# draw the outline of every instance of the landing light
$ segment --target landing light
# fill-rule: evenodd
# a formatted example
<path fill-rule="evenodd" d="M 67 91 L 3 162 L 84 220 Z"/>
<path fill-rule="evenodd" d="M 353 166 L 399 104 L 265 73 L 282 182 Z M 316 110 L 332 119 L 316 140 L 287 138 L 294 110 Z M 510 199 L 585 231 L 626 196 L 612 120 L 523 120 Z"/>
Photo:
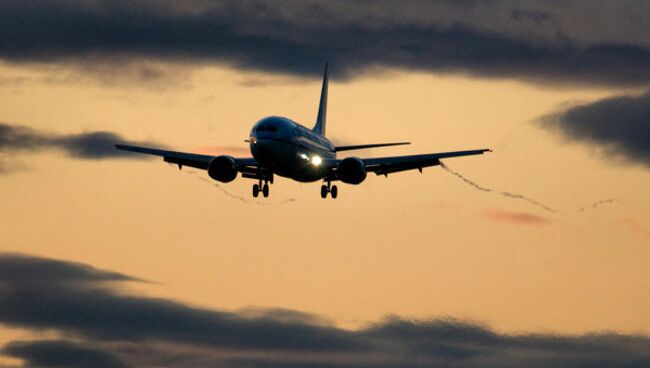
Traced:
<path fill-rule="evenodd" d="M 317 166 L 319 166 L 322 162 L 322 160 L 320 156 L 314 155 L 311 160 L 312 165 Z"/>

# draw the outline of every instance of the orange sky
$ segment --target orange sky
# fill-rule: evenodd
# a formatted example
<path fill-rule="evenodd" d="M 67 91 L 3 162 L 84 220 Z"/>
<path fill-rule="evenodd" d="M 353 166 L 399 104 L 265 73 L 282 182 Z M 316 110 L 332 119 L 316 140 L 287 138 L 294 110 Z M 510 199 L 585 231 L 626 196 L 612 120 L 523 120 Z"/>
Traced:
<path fill-rule="evenodd" d="M 232 310 L 251 306 L 288 308 L 321 315 L 344 327 L 358 327 L 391 314 L 419 318 L 450 316 L 483 322 L 501 331 L 549 331 L 572 333 L 599 330 L 650 333 L 649 261 L 650 257 L 650 172 L 642 167 L 606 159 L 600 149 L 567 141 L 533 123 L 536 119 L 569 102 L 592 101 L 618 92 L 606 89 L 538 87 L 520 82 L 390 71 L 380 77 L 330 83 L 328 136 L 350 144 L 411 140 L 412 146 L 372 150 L 372 155 L 393 155 L 491 147 L 495 152 L 489 155 L 446 160 L 448 166 L 487 188 L 523 194 L 557 210 L 554 214 L 525 202 L 474 189 L 439 167 L 384 177 L 371 176 L 360 186 L 340 185 L 339 199 L 323 201 L 319 196 L 319 184 L 299 184 L 286 179 L 276 180 L 269 199 L 241 202 L 196 177 L 208 178 L 204 172 L 183 169 L 182 173 L 158 160 L 77 161 L 55 151 L 15 156 L 21 169 L 0 177 L 0 250 L 83 262 L 156 282 L 131 286 L 149 295 L 172 298 L 195 305 Z M 181 68 L 175 78 L 140 84 L 132 80 L 105 81 L 84 73 L 0 64 L 0 122 L 60 133 L 108 130 L 136 140 L 153 140 L 181 150 L 244 147 L 252 123 L 267 115 L 283 115 L 311 126 L 316 113 L 320 82 L 240 71 L 223 67 Z M 240 179 L 220 187 L 249 201 L 251 181 Z M 592 203 L 614 197 L 618 202 L 591 208 Z M 15 158 L 0 152 L 2 161 Z"/>

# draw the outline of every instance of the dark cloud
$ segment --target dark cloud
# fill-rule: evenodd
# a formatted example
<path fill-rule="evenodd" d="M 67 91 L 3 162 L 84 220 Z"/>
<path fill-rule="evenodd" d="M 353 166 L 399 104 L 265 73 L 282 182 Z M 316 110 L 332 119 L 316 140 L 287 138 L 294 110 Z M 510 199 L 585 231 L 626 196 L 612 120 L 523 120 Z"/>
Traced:
<path fill-rule="evenodd" d="M 17 254 L 0 253 L 0 282 L 10 285 L 29 284 L 40 282 L 49 284 L 58 283 L 125 281 L 142 281 L 142 280 L 118 273 L 99 270 L 84 264 L 45 258 L 34 257 Z"/>
<path fill-rule="evenodd" d="M 15 358 L 22 359 L 25 367 L 36 367 L 45 368 L 49 367 L 64 368 L 128 368 L 129 366 L 124 363 L 110 353 L 67 341 L 54 341 L 33 341 L 13 342 L 4 347 L 2 351 L 5 355 Z"/>
<path fill-rule="evenodd" d="M 551 366 L 585 368 L 645 367 L 650 365 L 650 337 L 604 333 L 567 336 L 548 334 L 502 334 L 477 324 L 450 319 L 410 320 L 394 317 L 354 331 L 340 329 L 305 313 L 282 310 L 248 309 L 237 313 L 195 308 L 168 300 L 127 295 L 106 287 L 105 281 L 117 283 L 133 279 L 127 276 L 78 264 L 27 256 L 1 255 L 0 263 L 0 323 L 16 327 L 57 332 L 66 339 L 58 340 L 9 342 L 2 351 L 3 355 L 23 359 L 25 367 L 185 367 L 267 367 L 272 368 L 306 367 L 392 367 L 542 368 Z M 82 286 L 69 280 L 84 280 L 87 284 Z M 46 277 L 36 277 L 41 271 Z M 26 282 L 38 278 L 38 283 Z"/>
<path fill-rule="evenodd" d="M 31 275 L 52 268 L 45 259 L 36 258 L 31 262 L 21 260 L 21 267 L 17 269 L 15 256 L 0 256 L 0 280 L 7 288 L 0 296 L 0 323 L 42 329 L 54 329 L 105 340 L 136 341 L 154 339 L 201 344 L 215 346 L 250 348 L 336 351 L 354 349 L 359 346 L 346 332 L 327 327 L 318 327 L 299 321 L 273 318 L 274 314 L 246 318 L 236 314 L 193 308 L 167 300 L 120 295 L 103 287 L 90 288 L 86 285 L 82 288 L 74 284 L 61 283 L 58 274 L 64 274 L 65 265 L 47 273 L 50 277 L 38 283 L 24 282 L 21 276 L 25 274 L 28 281 Z M 91 281 L 88 272 L 80 272 L 79 264 L 71 264 L 66 275 L 80 276 L 85 281 Z"/>
<path fill-rule="evenodd" d="M 617 96 L 590 103 L 572 106 L 564 111 L 549 115 L 539 120 L 542 126 L 556 129 L 569 139 L 585 142 L 601 148 L 606 156 L 617 159 L 621 158 L 650 167 L 650 91 L 644 94 L 636 96 Z"/>
<path fill-rule="evenodd" d="M 648 28 L 647 4 L 637 1 L 618 6 L 614 13 L 608 1 L 589 2 L 589 16 L 585 16 L 584 4 L 549 1 L 526 4 L 512 1 L 492 1 L 488 2 L 370 1 L 351 3 L 344 1 L 228 1 L 212 2 L 198 1 L 174 2 L 161 0 L 137 2 L 114 0 L 80 2 L 64 0 L 42 2 L 26 0 L 10 0 L 2 2 L 0 16 L 0 58 L 11 61 L 44 63 L 63 62 L 94 68 L 98 65 L 123 63 L 124 59 L 201 63 L 217 63 L 302 76 L 316 76 L 327 59 L 334 64 L 334 77 L 349 78 L 379 67 L 385 67 L 443 73 L 465 73 L 488 77 L 512 77 L 541 82 L 578 83 L 605 85 L 648 85 L 650 81 L 650 37 L 640 30 Z M 157 77 L 157 69 L 150 73 L 142 71 L 144 79 Z"/>
<path fill-rule="evenodd" d="M 115 149 L 114 144 L 127 141 L 124 137 L 114 133 L 102 131 L 65 135 L 39 131 L 31 128 L 0 123 L 0 152 L 14 154 L 18 152 L 34 152 L 46 149 L 56 149 L 61 150 L 72 157 L 80 159 L 97 160 L 113 158 L 143 159 L 142 155 L 134 155 Z M 4 164 L 0 161 L 0 174 L 10 172 L 12 167 L 9 162 Z M 134 144 L 162 147 L 162 145 L 152 142 L 138 142 Z"/>
<path fill-rule="evenodd" d="M 136 158 L 129 154 L 115 149 L 115 144 L 126 141 L 123 137 L 111 132 L 100 131 L 64 136 L 60 136 L 52 140 L 53 145 L 60 148 L 73 157 L 83 159 L 97 159 L 114 158 L 118 157 L 123 158 Z M 159 144 L 146 143 L 139 145 L 160 146 Z"/>
<path fill-rule="evenodd" d="M 48 145 L 51 139 L 45 135 L 37 132 L 29 128 L 21 126 L 14 126 L 2 123 L 0 123 L 0 151 L 25 150 L 27 151 L 32 150 L 36 150 Z"/>

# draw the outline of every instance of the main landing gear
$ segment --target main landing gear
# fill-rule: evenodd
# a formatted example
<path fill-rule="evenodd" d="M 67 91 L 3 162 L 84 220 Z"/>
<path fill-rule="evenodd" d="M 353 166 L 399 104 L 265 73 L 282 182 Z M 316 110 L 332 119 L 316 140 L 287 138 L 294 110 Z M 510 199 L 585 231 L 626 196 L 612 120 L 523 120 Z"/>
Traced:
<path fill-rule="evenodd" d="M 326 198 L 328 193 L 330 193 L 332 198 L 332 199 L 336 199 L 338 194 L 338 190 L 336 185 L 331 185 L 331 182 L 328 181 L 326 186 L 324 183 L 321 187 L 321 198 Z"/>
<path fill-rule="evenodd" d="M 269 187 L 267 179 L 266 181 L 265 179 L 264 184 L 262 184 L 262 180 L 260 178 L 259 184 L 254 184 L 252 190 L 253 197 L 257 198 L 259 195 L 260 191 L 261 191 L 263 195 L 266 199 L 269 195 Z"/>

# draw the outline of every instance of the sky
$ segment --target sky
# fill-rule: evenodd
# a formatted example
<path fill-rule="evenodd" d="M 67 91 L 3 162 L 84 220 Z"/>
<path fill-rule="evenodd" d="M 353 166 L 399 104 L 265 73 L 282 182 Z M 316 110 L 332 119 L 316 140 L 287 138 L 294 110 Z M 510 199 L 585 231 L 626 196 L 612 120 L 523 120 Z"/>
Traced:
<path fill-rule="evenodd" d="M 650 3 L 642 1 L 480 1 L 139 1 L 5 1 L 0 2 L 0 367 L 435 367 L 641 367 L 650 363 L 650 57 Z M 493 153 L 445 160 L 443 166 L 385 176 L 370 175 L 360 186 L 339 184 L 339 199 L 320 199 L 320 183 L 301 184 L 282 177 L 274 181 L 269 199 L 251 198 L 252 181 L 241 178 L 227 184 L 212 181 L 205 172 L 114 150 L 113 143 L 122 142 L 199 153 L 250 156 L 246 140 L 253 124 L 267 115 L 285 116 L 310 127 L 316 118 L 324 62 L 331 63 L 327 136 L 341 145 L 411 140 L 411 145 L 350 152 L 346 156 L 375 157 L 486 148 Z"/>

